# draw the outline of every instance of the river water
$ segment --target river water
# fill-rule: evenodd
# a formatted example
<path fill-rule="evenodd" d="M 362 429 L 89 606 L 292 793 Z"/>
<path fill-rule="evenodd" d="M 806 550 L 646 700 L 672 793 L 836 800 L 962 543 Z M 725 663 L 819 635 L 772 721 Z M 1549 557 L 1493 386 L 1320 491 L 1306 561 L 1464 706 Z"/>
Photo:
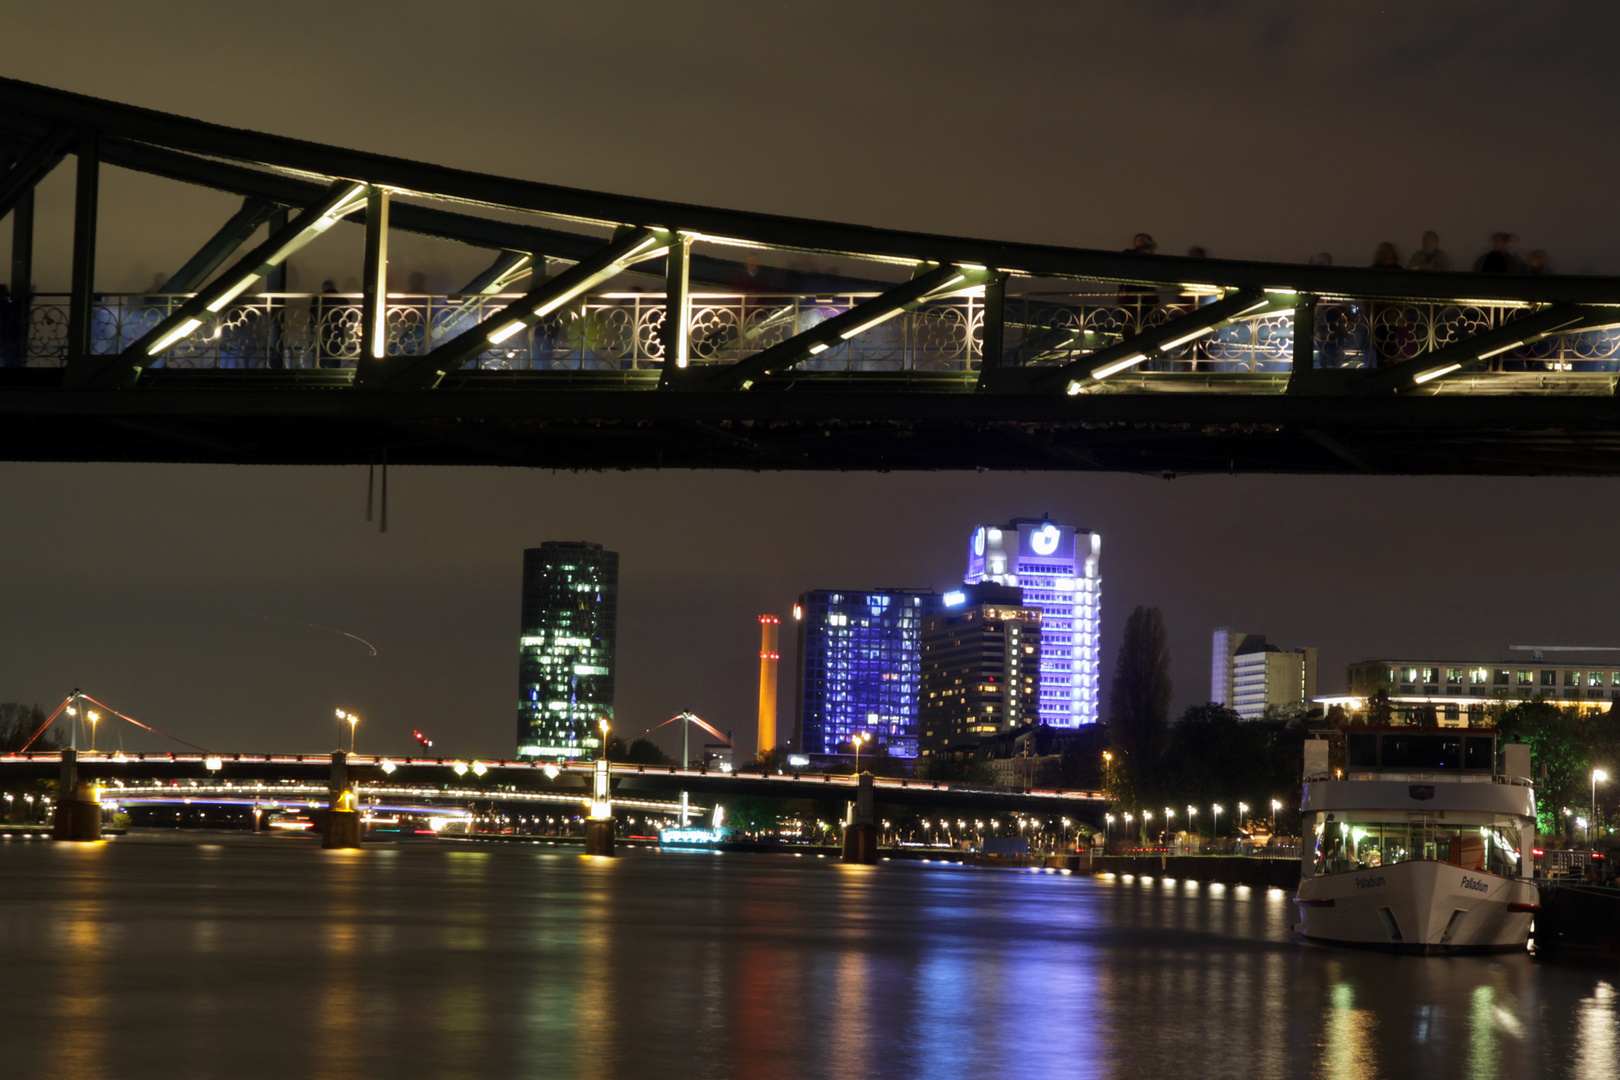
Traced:
<path fill-rule="evenodd" d="M 1526 956 L 1424 959 L 1301 945 L 1289 937 L 1292 906 L 1282 890 L 892 862 L 861 868 L 812 857 L 633 852 L 616 860 L 588 859 L 565 848 L 433 842 L 325 853 L 305 839 L 219 835 L 129 836 L 91 847 L 12 839 L 0 844 L 0 1078 L 256 1078 L 1063 1077 L 1067 1078 L 1376 1077 L 1620 1077 L 1620 971 L 1539 963 Z"/>

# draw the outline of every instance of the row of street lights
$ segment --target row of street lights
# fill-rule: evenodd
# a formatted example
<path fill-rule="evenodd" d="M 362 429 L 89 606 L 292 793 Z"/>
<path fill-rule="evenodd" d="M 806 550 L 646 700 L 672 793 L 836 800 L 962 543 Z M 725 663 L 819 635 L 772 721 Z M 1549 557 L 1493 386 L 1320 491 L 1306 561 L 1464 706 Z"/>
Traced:
<path fill-rule="evenodd" d="M 36 805 L 48 812 L 53 800 L 48 796 L 37 796 L 31 793 L 23 795 L 24 801 L 28 804 L 27 817 L 28 823 L 32 824 Z M 3 797 L 6 803 L 7 819 L 11 816 L 12 807 L 16 797 L 11 793 L 5 793 Z"/>
<path fill-rule="evenodd" d="M 1212 828 L 1212 837 L 1218 835 L 1218 818 L 1226 810 L 1220 803 L 1211 804 Z M 1189 831 L 1194 829 L 1198 808 L 1190 803 L 1186 808 Z M 1173 828 L 1176 811 L 1170 807 L 1164 807 L 1163 818 L 1167 828 Z M 1111 828 L 1117 817 L 1112 813 L 1104 814 L 1105 828 L 1105 845 Z M 1239 815 L 1238 822 L 1240 826 L 1247 817 L 1250 806 L 1240 801 L 1237 805 Z M 1152 811 L 1143 811 L 1141 815 L 1144 831 L 1151 823 L 1154 816 Z M 1125 811 L 1122 816 L 1127 829 L 1134 824 L 1137 815 Z M 1283 808 L 1283 803 L 1273 798 L 1270 802 L 1274 820 L 1276 815 Z"/>

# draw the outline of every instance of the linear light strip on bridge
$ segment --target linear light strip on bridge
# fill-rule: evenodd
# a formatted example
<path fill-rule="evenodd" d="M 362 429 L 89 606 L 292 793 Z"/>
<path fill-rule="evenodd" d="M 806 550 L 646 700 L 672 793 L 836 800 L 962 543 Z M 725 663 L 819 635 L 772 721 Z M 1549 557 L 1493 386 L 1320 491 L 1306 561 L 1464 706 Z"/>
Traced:
<path fill-rule="evenodd" d="M 614 763 L 611 772 L 615 778 L 645 777 L 753 781 L 858 787 L 858 779 L 854 775 L 822 773 L 761 773 L 712 771 Z M 330 763 L 330 754 L 282 755 L 193 755 L 165 753 L 145 755 L 109 754 L 79 754 L 79 765 L 107 762 L 119 764 L 198 764 L 217 772 L 232 764 L 300 764 L 313 767 Z M 453 768 L 459 763 L 471 768 L 482 763 L 491 777 L 499 770 L 548 773 L 548 770 L 590 777 L 595 763 L 458 759 L 402 759 L 349 756 L 346 763 L 351 768 L 393 765 L 397 768 Z M 1109 798 L 1106 792 L 1087 789 L 1019 789 L 953 785 L 948 781 L 873 777 L 877 789 L 936 791 L 959 794 L 1010 795 L 1068 800 L 1079 799 L 1103 800 Z M 22 755 L 0 755 L 0 764 L 12 759 L 39 762 L 61 761 L 60 753 L 47 752 Z M 469 789 L 477 798 L 490 794 L 482 789 Z"/>
<path fill-rule="evenodd" d="M 436 789 L 360 783 L 354 786 L 358 797 L 377 795 L 519 803 L 550 803 L 586 805 L 592 800 L 575 795 L 535 792 L 492 791 L 481 789 Z M 107 798 L 118 801 L 133 797 L 162 796 L 183 800 L 189 798 L 211 802 L 219 800 L 206 796 L 245 797 L 245 787 L 241 785 L 193 785 L 185 788 L 163 785 L 116 785 L 103 790 Z M 274 804 L 281 795 L 327 795 L 329 786 L 316 784 L 289 784 L 284 786 L 267 787 L 263 794 L 252 794 L 252 798 Z M 679 811 L 680 803 L 614 796 L 613 805 L 642 809 Z"/>

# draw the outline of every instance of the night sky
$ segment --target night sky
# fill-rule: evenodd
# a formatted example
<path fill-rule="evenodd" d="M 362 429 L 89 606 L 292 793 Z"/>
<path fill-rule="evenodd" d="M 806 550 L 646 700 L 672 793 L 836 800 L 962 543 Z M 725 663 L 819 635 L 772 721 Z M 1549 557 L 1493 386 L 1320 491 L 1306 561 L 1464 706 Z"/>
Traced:
<path fill-rule="evenodd" d="M 1589 4 L 1334 5 L 1332 13 L 1297 4 L 595 4 L 567 12 L 524 5 L 53 3 L 7 11 L 0 74 L 213 121 L 523 178 L 700 203 L 962 235 L 1118 249 L 1144 228 L 1170 253 L 1198 243 L 1217 256 L 1301 261 L 1321 250 L 1360 265 L 1388 238 L 1407 256 L 1427 227 L 1464 266 L 1503 228 L 1568 272 L 1619 273 L 1616 15 Z M 1159 605 L 1170 628 L 1178 709 L 1208 696 L 1208 632 L 1222 624 L 1322 649 L 1322 690 L 1340 689 L 1345 662 L 1375 656 L 1496 657 L 1509 643 L 1618 645 L 1615 481 L 986 474 L 562 474 L 519 470 L 393 469 L 390 533 L 364 523 L 365 470 L 0 464 L 0 698 L 52 705 L 74 686 L 177 736 L 224 750 L 330 749 L 335 706 L 361 713 L 360 749 L 404 754 L 421 727 L 448 753 L 498 757 L 513 752 L 521 549 L 548 539 L 593 539 L 621 552 L 619 731 L 628 736 L 689 707 L 752 748 L 758 613 L 786 614 L 803 589 L 954 585 L 971 524 L 1042 513 L 1103 532 L 1104 677 L 1125 616 L 1136 603 Z M 238 204 L 226 196 L 106 170 L 98 288 L 133 291 L 178 265 Z M 391 277 L 454 289 L 488 257 L 395 234 Z M 70 166 L 42 186 L 36 267 L 41 290 L 65 287 Z M 359 278 L 360 229 L 341 227 L 294 260 L 292 288 Z M 792 717 L 792 627 L 785 627 L 782 713 Z"/>

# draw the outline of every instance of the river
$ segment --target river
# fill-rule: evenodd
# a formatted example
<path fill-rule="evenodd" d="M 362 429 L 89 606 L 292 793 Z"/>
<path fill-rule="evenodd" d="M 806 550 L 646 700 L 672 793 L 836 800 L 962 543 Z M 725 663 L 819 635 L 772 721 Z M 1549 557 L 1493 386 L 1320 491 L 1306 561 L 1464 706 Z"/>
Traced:
<path fill-rule="evenodd" d="M 1526 955 L 1427 959 L 1302 945 L 1289 936 L 1292 906 L 1283 890 L 894 862 L 861 868 L 813 857 L 638 851 L 615 860 L 588 859 L 564 847 L 433 842 L 326 853 L 303 838 L 153 833 L 80 846 L 9 838 L 0 844 L 0 1077 L 11 1078 L 342 1078 L 1063 1077 L 1067 1078 L 1376 1077 L 1620 1077 L 1620 970 L 1544 964 Z"/>

